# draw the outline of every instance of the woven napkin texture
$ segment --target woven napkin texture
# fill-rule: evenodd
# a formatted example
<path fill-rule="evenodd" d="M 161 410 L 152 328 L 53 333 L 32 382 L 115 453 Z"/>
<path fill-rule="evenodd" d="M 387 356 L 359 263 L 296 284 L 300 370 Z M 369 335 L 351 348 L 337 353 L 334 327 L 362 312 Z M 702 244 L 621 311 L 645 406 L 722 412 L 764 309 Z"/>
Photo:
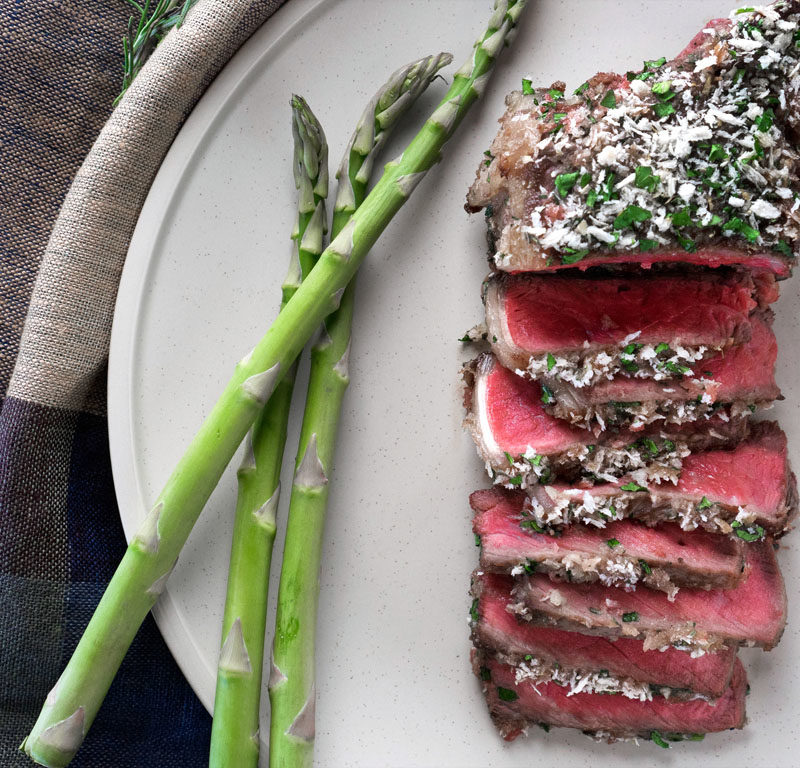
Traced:
<path fill-rule="evenodd" d="M 155 174 L 179 127 L 213 78 L 245 40 L 282 4 L 283 0 L 199 0 L 183 25 L 163 41 L 113 113 L 110 108 L 121 82 L 121 43 L 130 9 L 122 0 L 0 0 L 0 392 L 6 393 L 0 415 L 0 764 L 5 768 L 31 764 L 17 750 L 77 642 L 125 547 L 110 470 L 105 407 L 105 380 L 110 330 L 118 283 L 132 231 Z M 181 675 L 150 617 L 137 637 L 74 765 L 86 768 L 164 768 L 206 765 L 211 721 Z"/>

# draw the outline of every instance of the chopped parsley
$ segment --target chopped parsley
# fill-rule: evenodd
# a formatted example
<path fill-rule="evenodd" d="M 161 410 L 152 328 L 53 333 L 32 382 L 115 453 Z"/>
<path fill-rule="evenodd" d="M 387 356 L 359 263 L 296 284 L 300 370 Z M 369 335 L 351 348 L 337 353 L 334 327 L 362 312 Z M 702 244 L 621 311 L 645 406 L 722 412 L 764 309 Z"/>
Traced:
<path fill-rule="evenodd" d="M 763 538 L 765 534 L 765 530 L 761 525 L 756 525 L 745 528 L 741 522 L 735 520 L 731 524 L 737 537 L 747 542 L 754 542 Z"/>
<path fill-rule="evenodd" d="M 491 673 L 488 667 L 482 666 L 480 669 L 480 679 L 483 681 L 491 681 Z"/>
<path fill-rule="evenodd" d="M 639 248 L 640 252 L 646 252 L 651 251 L 658 247 L 659 245 L 658 241 L 653 240 L 644 238 L 639 241 Z"/>
<path fill-rule="evenodd" d="M 577 263 L 590 253 L 588 249 L 577 251 L 568 248 L 566 253 L 562 257 L 562 264 L 568 264 L 566 265 Z"/>
<path fill-rule="evenodd" d="M 534 89 L 533 88 L 531 79 L 523 78 L 522 81 L 522 93 L 525 95 L 530 95 L 534 93 Z"/>
<path fill-rule="evenodd" d="M 620 486 L 620 490 L 634 492 L 644 492 L 648 491 L 648 488 L 639 485 L 633 481 L 627 483 Z"/>
<path fill-rule="evenodd" d="M 577 182 L 580 174 L 577 170 L 576 172 L 558 174 L 555 178 L 555 187 L 559 195 L 563 198 L 570 192 Z"/>
<path fill-rule="evenodd" d="M 472 603 L 469 614 L 472 621 L 476 623 L 479 619 L 478 606 L 479 602 L 478 598 L 475 598 Z"/>
<path fill-rule="evenodd" d="M 554 395 L 551 389 L 545 385 L 542 385 L 541 390 L 542 388 L 541 402 L 544 404 L 549 404 L 555 401 Z"/>
<path fill-rule="evenodd" d="M 616 108 L 617 104 L 616 97 L 613 90 L 608 90 L 600 102 L 601 106 L 605 107 L 609 109 Z"/>
<path fill-rule="evenodd" d="M 639 558 L 638 563 L 644 573 L 648 575 L 652 574 L 652 569 L 645 560 Z"/>
<path fill-rule="evenodd" d="M 623 613 L 622 618 L 623 622 L 629 623 L 631 622 L 635 622 L 639 620 L 639 614 L 635 611 Z"/>
<path fill-rule="evenodd" d="M 653 217 L 651 212 L 637 205 L 633 204 L 627 206 L 615 219 L 612 227 L 616 230 L 622 230 L 630 227 L 635 223 L 647 221 Z"/>
<path fill-rule="evenodd" d="M 607 545 L 611 548 L 613 549 L 617 547 L 620 543 L 616 538 L 612 538 L 612 539 L 607 540 Z"/>
<path fill-rule="evenodd" d="M 655 113 L 657 117 L 661 118 L 666 117 L 670 115 L 675 114 L 676 110 L 672 104 L 663 102 L 655 104 L 653 108 Z"/>
<path fill-rule="evenodd" d="M 482 543 L 481 538 L 479 534 L 475 533 L 474 535 L 475 541 L 475 546 L 477 547 L 481 547 Z"/>
<path fill-rule="evenodd" d="M 529 529 L 541 534 L 545 534 L 545 529 L 541 526 L 534 520 L 530 519 L 520 521 L 520 528 L 525 529 Z"/>
<path fill-rule="evenodd" d="M 703 496 L 699 504 L 698 505 L 698 509 L 701 510 L 709 508 L 713 505 L 706 496 Z"/>
<path fill-rule="evenodd" d="M 556 363 L 556 360 L 552 353 L 547 352 L 546 362 L 547 370 L 548 372 L 552 370 Z"/>
<path fill-rule="evenodd" d="M 581 95 L 588 90 L 589 86 L 588 80 L 587 82 L 585 82 L 576 89 L 575 88 L 574 94 L 579 96 Z"/>
<path fill-rule="evenodd" d="M 660 747 L 665 749 L 669 749 L 670 747 L 669 743 L 663 738 L 659 731 L 655 730 L 650 732 L 650 737 L 653 743 Z"/>
<path fill-rule="evenodd" d="M 564 99 L 564 92 L 558 89 L 551 88 L 548 92 L 550 97 L 554 100 Z"/>
<path fill-rule="evenodd" d="M 720 162 L 728 158 L 728 155 L 720 144 L 713 144 L 709 153 L 709 161 L 713 163 Z"/>
<path fill-rule="evenodd" d="M 514 701 L 518 699 L 518 694 L 513 690 L 498 686 L 497 689 L 498 697 L 503 701 L 510 702 Z"/>
<path fill-rule="evenodd" d="M 635 171 L 635 186 L 639 188 L 647 190 L 654 194 L 660 180 L 659 176 L 653 174 L 652 168 L 648 166 L 638 166 Z"/>
<path fill-rule="evenodd" d="M 780 240 L 774 249 L 778 251 L 788 258 L 790 259 L 794 256 L 793 252 L 791 248 L 785 240 Z"/>

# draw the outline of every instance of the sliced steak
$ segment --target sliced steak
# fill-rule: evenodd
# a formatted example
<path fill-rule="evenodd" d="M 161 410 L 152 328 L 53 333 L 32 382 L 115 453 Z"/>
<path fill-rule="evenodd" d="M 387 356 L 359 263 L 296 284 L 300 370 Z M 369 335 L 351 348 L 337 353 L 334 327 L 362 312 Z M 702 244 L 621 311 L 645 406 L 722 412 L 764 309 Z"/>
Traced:
<path fill-rule="evenodd" d="M 574 522 L 580 522 L 603 529 L 613 520 L 632 518 L 651 524 L 674 520 L 685 530 L 705 529 L 712 532 L 732 533 L 748 542 L 765 534 L 779 536 L 787 531 L 797 513 L 797 483 L 789 465 L 787 438 L 776 422 L 760 422 L 753 425 L 750 436 L 733 449 L 698 452 L 684 457 L 678 484 L 662 483 L 647 483 L 638 472 L 613 484 L 603 484 L 588 488 L 556 484 L 531 488 L 523 511 L 541 528 L 568 526 Z"/>
<path fill-rule="evenodd" d="M 535 379 L 548 378 L 583 387 L 619 374 L 642 378 L 666 379 L 681 378 L 683 367 L 710 357 L 726 347 L 746 341 L 751 337 L 750 314 L 759 305 L 753 298 L 757 284 L 744 273 L 724 272 L 692 274 L 586 278 L 563 275 L 545 277 L 534 274 L 497 274 L 488 281 L 485 293 L 486 325 L 494 353 L 503 366 Z"/>
<path fill-rule="evenodd" d="M 744 569 L 743 542 L 730 537 L 701 531 L 689 536 L 675 524 L 666 523 L 658 527 L 649 527 L 627 520 L 611 522 L 603 530 L 592 526 L 570 526 L 554 535 L 547 534 L 525 511 L 527 493 L 496 488 L 476 491 L 469 498 L 474 513 L 473 528 L 481 543 L 480 566 L 486 570 L 517 575 L 530 572 L 545 573 L 555 579 L 573 582 L 601 582 L 608 586 L 622 586 L 633 588 L 640 583 L 673 596 L 681 587 L 729 589 L 742 580 Z"/>
<path fill-rule="evenodd" d="M 540 271 L 632 264 L 647 268 L 657 264 L 742 265 L 786 277 L 795 261 L 793 245 L 800 241 L 800 222 L 794 202 L 800 187 L 796 146 L 798 85 L 795 74 L 800 54 L 782 25 L 795 28 L 800 10 L 797 0 L 734 16 L 734 23 L 709 25 L 677 59 L 647 62 L 642 73 L 597 74 L 568 96 L 563 82 L 527 93 L 511 93 L 499 131 L 467 197 L 467 210 L 486 209 L 492 263 L 505 272 Z"/>
<path fill-rule="evenodd" d="M 634 737 L 663 739 L 682 734 L 702 734 L 743 727 L 745 720 L 746 673 L 740 661 L 736 661 L 731 683 L 722 696 L 713 703 L 700 699 L 685 701 L 655 697 L 650 701 L 638 701 L 623 696 L 592 693 L 578 693 L 570 696 L 570 690 L 554 683 L 535 684 L 528 680 L 516 681 L 516 668 L 477 651 L 472 652 L 473 669 L 481 682 L 493 722 L 505 739 L 510 741 L 525 732 L 528 726 L 538 724 L 579 729 L 609 740 Z"/>
<path fill-rule="evenodd" d="M 677 379 L 659 380 L 619 375 L 586 387 L 579 387 L 558 379 L 545 378 L 551 394 L 547 407 L 556 417 L 591 428 L 596 433 L 610 427 L 622 427 L 637 430 L 650 423 L 663 422 L 679 424 L 706 419 L 714 414 L 719 418 L 734 418 L 770 404 L 781 396 L 773 374 L 777 357 L 777 342 L 771 327 L 771 316 L 758 313 L 752 317 L 750 339 L 746 342 L 719 352 L 709 359 L 684 367 L 685 375 Z"/>
<path fill-rule="evenodd" d="M 729 685 L 736 653 L 733 647 L 722 648 L 718 653 L 708 653 L 697 656 L 672 647 L 662 650 L 645 650 L 642 640 L 627 638 L 612 639 L 539 626 L 516 619 L 508 609 L 514 601 L 510 593 L 515 582 L 507 576 L 484 573 L 473 576 L 473 593 L 475 597 L 472 613 L 472 639 L 476 646 L 493 654 L 499 654 L 515 667 L 534 658 L 569 671 L 604 671 L 618 679 L 638 681 L 673 690 L 690 690 L 710 698 L 720 697 Z"/>
<path fill-rule="evenodd" d="M 522 576 L 513 593 L 518 602 L 515 606 L 519 616 L 535 623 L 610 637 L 628 636 L 644 640 L 646 649 L 663 647 L 670 644 L 697 650 L 715 650 L 726 644 L 757 645 L 769 650 L 778 643 L 786 622 L 786 595 L 771 540 L 752 544 L 746 549 L 747 572 L 742 582 L 733 589 L 723 590 L 681 589 L 671 602 L 663 592 L 641 588 L 632 593 L 595 584 L 555 583 L 544 573 Z"/>
<path fill-rule="evenodd" d="M 749 428 L 746 417 L 724 420 L 716 416 L 702 422 L 702 431 L 696 421 L 681 425 L 654 425 L 637 433 L 607 430 L 598 438 L 586 430 L 556 418 L 547 412 L 542 401 L 543 391 L 538 383 L 529 381 L 500 366 L 492 355 L 485 353 L 464 368 L 466 417 L 463 424 L 470 433 L 495 482 L 512 487 L 526 488 L 540 480 L 575 480 L 585 476 L 613 479 L 645 467 L 648 478 L 677 479 L 682 459 L 691 451 L 734 444 L 745 436 Z"/>

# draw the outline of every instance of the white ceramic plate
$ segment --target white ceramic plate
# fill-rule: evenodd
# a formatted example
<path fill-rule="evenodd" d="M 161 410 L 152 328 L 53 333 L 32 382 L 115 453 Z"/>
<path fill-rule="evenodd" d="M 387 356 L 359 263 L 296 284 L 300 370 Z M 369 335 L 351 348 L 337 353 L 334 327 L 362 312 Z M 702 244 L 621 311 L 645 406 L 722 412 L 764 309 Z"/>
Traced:
<path fill-rule="evenodd" d="M 579 734 L 561 730 L 505 745 L 494 732 L 468 662 L 468 581 L 476 559 L 466 495 L 487 482 L 471 442 L 461 430 L 459 366 L 465 355 L 457 339 L 482 316 L 478 288 L 486 270 L 483 216 L 466 217 L 463 198 L 502 111 L 504 97 L 526 74 L 542 85 L 563 78 L 573 88 L 598 69 L 625 71 L 650 58 L 676 53 L 709 18 L 729 12 L 731 0 L 531 0 L 514 47 L 501 61 L 487 94 L 446 149 L 444 162 L 429 175 L 374 248 L 360 276 L 350 387 L 344 407 L 325 541 L 319 621 L 316 763 L 321 766 L 585 766 L 664 766 L 696 761 L 705 766 L 797 766 L 799 621 L 791 621 L 781 646 L 771 653 L 745 652 L 753 690 L 748 702 L 751 725 L 744 731 L 665 751 L 650 746 L 598 746 Z M 208 91 L 171 148 L 142 212 L 123 275 L 114 327 L 109 379 L 109 415 L 114 475 L 125 532 L 131 535 L 242 355 L 252 347 L 273 318 L 288 257 L 295 195 L 291 175 L 290 93 L 302 93 L 325 124 L 334 165 L 367 98 L 394 68 L 423 54 L 449 48 L 461 61 L 488 16 L 490 0 L 291 0 L 237 55 Z M 203 703 L 211 709 L 235 495 L 235 472 L 227 472 L 193 533 L 154 615 L 169 646 Z M 775 409 L 797 450 L 800 431 L 796 340 L 800 300 L 796 281 L 785 284 L 776 324 L 782 348 L 779 379 L 788 400 Z M 800 575 L 792 536 L 781 556 L 789 593 L 794 596 Z M 440 82 L 418 107 L 415 124 L 444 92 Z M 387 159 L 413 134 L 412 128 L 398 134 Z M 273 573 L 277 576 L 282 541 L 278 538 Z M 296 409 L 290 447 L 300 420 Z"/>

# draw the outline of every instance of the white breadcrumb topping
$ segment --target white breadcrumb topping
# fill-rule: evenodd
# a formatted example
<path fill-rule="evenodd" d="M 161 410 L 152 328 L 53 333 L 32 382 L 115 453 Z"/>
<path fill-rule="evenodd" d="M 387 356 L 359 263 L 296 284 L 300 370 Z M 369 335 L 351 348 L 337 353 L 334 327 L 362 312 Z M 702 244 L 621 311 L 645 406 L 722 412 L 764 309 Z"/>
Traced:
<path fill-rule="evenodd" d="M 598 105 L 579 88 L 573 96 L 552 95 L 538 106 L 511 118 L 523 120 L 553 119 L 554 129 L 536 148 L 554 158 L 554 191 L 540 187 L 540 200 L 520 229 L 531 243 L 560 255 L 565 264 L 576 263 L 591 251 L 606 247 L 614 251 L 644 251 L 676 245 L 690 252 L 724 237 L 761 250 L 772 249 L 792 256 L 790 244 L 800 236 L 795 168 L 798 157 L 781 124 L 787 109 L 787 97 L 800 91 L 799 14 L 778 11 L 782 6 L 760 6 L 744 13 L 733 12 L 731 30 L 708 30 L 714 47 L 690 66 L 658 60 L 646 63 L 644 71 L 632 77 L 631 87 L 608 92 Z M 508 266 L 510 255 L 499 253 L 494 258 L 500 270 Z"/>
<path fill-rule="evenodd" d="M 516 369 L 517 374 L 526 378 L 536 380 L 549 377 L 568 383 L 577 388 L 589 386 L 603 380 L 610 380 L 621 373 L 637 378 L 660 380 L 694 375 L 689 365 L 705 359 L 722 350 L 723 346 L 691 346 L 675 345 L 674 348 L 665 342 L 654 344 L 644 344 L 626 341 L 619 348 L 588 351 L 579 350 L 559 355 L 548 353 L 530 356 L 526 369 Z"/>

